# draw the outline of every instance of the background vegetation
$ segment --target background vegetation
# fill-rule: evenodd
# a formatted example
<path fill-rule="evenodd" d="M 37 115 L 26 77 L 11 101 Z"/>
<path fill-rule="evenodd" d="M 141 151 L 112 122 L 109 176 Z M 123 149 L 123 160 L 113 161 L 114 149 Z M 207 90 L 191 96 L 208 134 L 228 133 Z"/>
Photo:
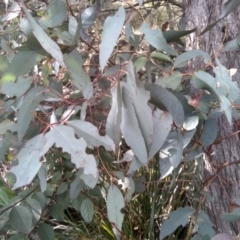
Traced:
<path fill-rule="evenodd" d="M 0 186 L 0 231 L 3 239 L 192 239 L 230 239 L 227 234 L 217 234 L 205 210 L 210 197 L 206 189 L 215 175 L 209 176 L 204 167 L 206 158 L 211 161 L 211 146 L 222 140 L 218 135 L 217 118 L 224 113 L 231 125 L 233 115 L 238 116 L 237 108 L 239 88 L 232 79 L 235 69 L 227 70 L 217 59 L 200 50 L 186 51 L 186 37 L 196 29 L 186 31 L 181 1 L 137 1 L 133 3 L 128 1 L 73 1 L 53 0 L 45 1 L 12 2 L 4 6 L 1 24 L 0 87 L 1 91 L 0 141 L 0 155 L 2 170 Z M 197 57 L 202 61 L 202 69 L 188 70 L 187 62 Z M 239 214 L 237 209 L 230 213 L 223 213 L 221 218 L 227 221 L 238 220 Z M 239 3 L 233 1 L 223 8 L 222 19 L 234 10 Z M 234 42 L 230 42 L 225 48 L 233 47 Z M 206 28 L 207 32 L 214 24 Z"/>

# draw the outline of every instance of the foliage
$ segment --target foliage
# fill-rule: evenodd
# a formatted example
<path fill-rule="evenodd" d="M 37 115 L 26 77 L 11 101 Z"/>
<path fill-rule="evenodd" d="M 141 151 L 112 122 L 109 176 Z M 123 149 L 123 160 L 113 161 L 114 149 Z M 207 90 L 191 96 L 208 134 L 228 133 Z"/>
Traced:
<path fill-rule="evenodd" d="M 183 44 L 181 38 L 196 30 L 178 31 L 171 30 L 162 32 L 160 28 L 152 29 L 144 20 L 138 33 L 125 20 L 126 10 L 122 7 L 102 23 L 99 19 L 103 2 L 97 1 L 84 9 L 80 15 L 77 7 L 68 5 L 67 1 L 53 0 L 48 4 L 43 3 L 38 7 L 16 2 L 12 3 L 10 9 L 2 19 L 0 69 L 1 78 L 0 155 L 3 166 L 10 165 L 10 171 L 0 179 L 0 233 L 10 239 L 25 239 L 36 236 L 40 239 L 55 239 L 82 237 L 93 237 L 97 239 L 180 239 L 180 236 L 195 239 L 217 239 L 210 220 L 204 211 L 205 195 L 201 174 L 204 168 L 203 154 L 208 153 L 206 149 L 218 140 L 217 118 L 224 113 L 231 124 L 239 93 L 239 89 L 236 83 L 232 81 L 232 71 L 227 70 L 216 58 L 215 65 L 210 56 L 201 50 L 178 52 L 176 44 Z M 196 57 L 203 59 L 202 68 L 190 73 L 187 69 L 187 62 Z M 221 215 L 225 221 L 239 220 L 239 212 Z M 233 10 L 230 6 L 226 6 L 224 16 Z M 206 71 L 210 66 L 212 73 Z M 140 11 L 134 8 L 140 16 Z"/>

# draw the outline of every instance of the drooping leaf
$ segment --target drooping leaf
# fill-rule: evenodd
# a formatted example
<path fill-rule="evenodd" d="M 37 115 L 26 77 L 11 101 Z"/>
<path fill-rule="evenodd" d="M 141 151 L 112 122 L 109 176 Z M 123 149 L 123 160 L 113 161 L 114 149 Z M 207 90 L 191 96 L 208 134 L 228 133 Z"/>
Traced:
<path fill-rule="evenodd" d="M 82 179 L 80 177 L 81 173 L 82 175 L 82 170 L 79 170 L 76 174 L 75 179 L 71 182 L 70 187 L 70 198 L 72 199 L 76 199 L 83 188 L 84 187 L 84 183 Z"/>
<path fill-rule="evenodd" d="M 42 192 L 45 192 L 47 188 L 47 184 L 46 173 L 45 169 L 42 167 L 41 167 L 38 173 L 38 177 L 40 181 L 40 187 Z"/>
<path fill-rule="evenodd" d="M 144 84 L 139 81 L 136 79 L 132 62 L 130 61 L 127 66 L 127 85 L 126 83 L 122 83 L 122 84 L 127 90 L 130 98 L 131 98 L 135 113 L 141 131 L 146 145 L 147 150 L 149 150 L 151 142 L 151 138 L 153 133 L 153 124 L 152 111 L 148 104 L 148 102 L 150 98 L 150 92 L 146 90 L 145 89 Z"/>
<path fill-rule="evenodd" d="M 165 142 L 161 150 L 160 154 L 160 158 L 165 159 L 165 158 L 168 159 L 172 166 L 175 168 L 180 164 L 182 157 L 183 150 L 184 146 L 183 137 L 180 131 L 180 129 L 179 127 L 177 132 L 171 132 Z"/>
<path fill-rule="evenodd" d="M 188 206 L 183 208 L 181 207 L 171 213 L 169 217 L 169 219 L 164 221 L 161 227 L 159 238 L 161 240 L 165 237 L 169 235 L 175 231 L 179 226 L 183 226 L 184 227 L 188 222 L 190 217 L 194 214 L 195 211 L 196 210 Z"/>
<path fill-rule="evenodd" d="M 122 97 L 120 85 L 119 83 L 118 85 L 111 88 L 112 100 L 111 110 L 110 111 L 108 115 L 106 126 L 106 133 L 114 142 L 116 147 L 118 148 L 121 138 L 121 131 L 120 127 L 121 121 L 122 101 Z"/>
<path fill-rule="evenodd" d="M 12 227 L 18 231 L 26 234 L 30 232 L 32 228 L 32 216 L 30 212 L 26 207 L 22 206 L 16 206 L 14 207 L 13 207 L 9 215 L 9 221 Z"/>
<path fill-rule="evenodd" d="M 152 158 L 160 149 L 164 143 L 171 129 L 172 124 L 173 120 L 171 115 L 168 113 L 164 112 L 160 110 L 155 110 L 153 116 L 153 134 L 151 147 L 149 153 L 149 159 L 153 159 Z"/>
<path fill-rule="evenodd" d="M 43 56 L 29 49 L 23 49 L 16 54 L 6 70 L 5 71 L 2 77 L 4 83 L 10 80 L 14 81 L 17 77 L 21 76 L 29 72 L 36 64 L 42 60 Z"/>
<path fill-rule="evenodd" d="M 145 0 L 138 0 L 139 6 L 143 6 L 142 5 L 144 1 Z"/>
<path fill-rule="evenodd" d="M 62 151 L 69 153 L 71 156 L 71 161 L 75 164 L 77 168 L 83 168 L 85 174 L 90 174 L 94 176 L 96 179 L 97 175 L 97 168 L 96 161 L 93 155 L 85 153 L 87 145 L 87 144 L 83 138 L 77 139 L 75 136 L 73 128 L 63 125 L 58 125 L 45 135 L 48 140 L 48 141 L 53 142 L 55 143 L 56 147 L 60 147 L 64 150 Z"/>
<path fill-rule="evenodd" d="M 53 142 L 48 141 L 43 134 L 40 134 L 28 141 L 22 148 L 17 155 L 18 163 L 18 165 L 11 168 L 11 172 L 16 176 L 17 180 L 13 187 L 13 189 L 14 189 L 30 184 L 35 176 L 39 170 L 41 166 L 40 159 L 40 157 L 44 155 L 53 144 Z"/>
<path fill-rule="evenodd" d="M 228 121 L 231 126 L 232 122 L 232 103 L 224 96 L 220 96 L 220 101 L 221 109 L 226 115 Z"/>
<path fill-rule="evenodd" d="M 32 212 L 33 224 L 36 224 L 40 218 L 41 216 L 42 210 L 41 205 L 36 199 L 32 198 L 28 198 L 26 201 L 26 205 L 29 207 Z"/>
<path fill-rule="evenodd" d="M 12 82 L 8 82 L 3 85 L 2 88 L 2 93 L 6 94 L 7 96 L 11 97 L 15 96 L 18 97 L 22 95 L 28 90 L 32 83 L 32 81 L 28 78 L 19 77 L 16 83 Z"/>
<path fill-rule="evenodd" d="M 18 138 L 21 142 L 28 128 L 30 123 L 34 116 L 35 111 L 38 105 L 43 99 L 43 94 L 42 96 L 43 90 L 43 88 L 41 87 L 35 87 L 30 90 L 25 97 L 21 106 L 19 110 L 17 121 Z"/>
<path fill-rule="evenodd" d="M 166 89 L 161 87 L 156 84 L 146 83 L 145 85 L 147 90 L 151 91 L 150 92 L 151 97 L 150 102 L 155 105 L 162 110 L 166 111 L 167 109 L 172 116 L 176 124 L 180 126 L 183 124 L 184 120 L 184 112 L 183 107 L 179 100 L 169 91 Z"/>
<path fill-rule="evenodd" d="M 69 72 L 70 72 L 72 78 L 71 79 L 74 85 L 80 90 L 82 90 L 85 85 L 91 82 L 90 79 L 90 77 L 86 74 L 82 68 L 83 62 L 81 56 L 77 50 L 75 50 L 68 54 L 65 54 L 64 56 L 64 60 Z"/>
<path fill-rule="evenodd" d="M 220 20 L 219 18 L 218 20 L 214 22 L 211 24 L 207 25 L 207 27 L 198 35 L 200 36 L 209 31 L 216 25 L 217 25 L 217 24 Z"/>
<path fill-rule="evenodd" d="M 39 21 L 40 23 L 45 25 L 48 27 L 53 28 L 61 24 L 67 17 L 67 12 L 68 10 L 66 2 L 61 0 L 53 0 L 48 4 L 46 13 L 45 13 Z"/>
<path fill-rule="evenodd" d="M 60 48 L 45 32 L 39 25 L 31 15 L 28 11 L 26 7 L 22 3 L 22 7 L 29 21 L 34 35 L 41 45 L 53 58 L 57 60 L 59 64 L 63 67 L 65 67 L 65 64 L 63 60 L 63 56 Z"/>
<path fill-rule="evenodd" d="M 124 215 L 121 212 L 121 210 L 125 205 L 123 196 L 121 192 L 115 185 L 111 185 L 108 191 L 107 200 L 107 209 L 108 217 L 109 221 L 114 223 L 119 230 L 123 229 L 122 228 L 123 219 Z M 118 238 L 121 236 L 120 231 L 119 233 L 117 229 L 114 229 L 114 232 L 117 238 Z"/>
<path fill-rule="evenodd" d="M 40 223 L 38 226 L 37 230 L 37 234 L 40 240 L 50 240 L 55 239 L 55 234 L 53 229 L 52 226 L 49 225 L 45 223 Z"/>
<path fill-rule="evenodd" d="M 174 63 L 174 65 L 176 68 L 180 68 L 184 67 L 189 60 L 198 56 L 202 56 L 204 59 L 204 63 L 206 63 L 207 65 L 208 61 L 209 63 L 211 59 L 209 55 L 205 52 L 201 50 L 192 50 L 188 51 L 184 53 L 183 53 L 177 57 Z"/>
<path fill-rule="evenodd" d="M 104 68 L 113 50 L 118 38 L 120 34 L 124 23 L 125 17 L 125 11 L 123 7 L 121 7 L 115 14 L 114 16 L 108 16 L 104 23 L 103 28 L 102 40 L 100 46 L 100 50 L 99 57 L 101 70 L 103 71 Z"/>
<path fill-rule="evenodd" d="M 163 35 L 162 30 L 161 32 L 160 28 L 159 28 L 152 30 L 148 27 L 150 26 L 145 23 L 143 23 L 141 27 L 141 31 L 143 32 L 145 40 L 154 47 L 158 50 L 160 51 L 164 51 L 172 55 L 177 56 L 177 52 L 169 45 L 168 45 L 166 40 Z"/>
<path fill-rule="evenodd" d="M 66 124 L 70 126 L 74 129 L 76 135 L 77 134 L 80 137 L 84 138 L 85 141 L 91 145 L 95 147 L 104 146 L 106 150 L 113 151 L 115 151 L 115 145 L 113 141 L 107 135 L 103 136 L 100 136 L 98 131 L 97 127 L 90 123 L 82 120 L 74 120 L 66 122 L 68 123 Z"/>
<path fill-rule="evenodd" d="M 13 2 L 11 6 L 8 10 L 6 14 L 3 16 L 2 16 L 0 21 L 3 22 L 9 21 L 15 18 L 20 14 L 21 10 L 21 8 L 17 2 Z M 5 2 L 6 6 L 6 10 L 7 10 L 8 0 L 3 1 Z"/>
<path fill-rule="evenodd" d="M 217 137 L 218 131 L 218 129 L 217 118 L 213 117 L 212 118 L 210 114 L 204 125 L 203 130 L 201 136 L 201 144 L 204 146 L 208 146 L 212 144 Z"/>
<path fill-rule="evenodd" d="M 141 131 L 140 125 L 137 118 L 132 100 L 127 89 L 124 86 L 122 89 L 122 97 L 123 101 L 122 108 L 122 115 L 121 130 L 124 137 L 127 143 L 131 148 L 134 153 L 143 164 L 147 164 L 148 159 L 148 155 L 146 146 L 144 138 Z"/>
<path fill-rule="evenodd" d="M 92 201 L 87 198 L 85 198 L 81 205 L 80 209 L 81 215 L 86 222 L 89 223 L 90 223 L 93 217 L 94 213 L 94 206 L 92 202 Z"/>

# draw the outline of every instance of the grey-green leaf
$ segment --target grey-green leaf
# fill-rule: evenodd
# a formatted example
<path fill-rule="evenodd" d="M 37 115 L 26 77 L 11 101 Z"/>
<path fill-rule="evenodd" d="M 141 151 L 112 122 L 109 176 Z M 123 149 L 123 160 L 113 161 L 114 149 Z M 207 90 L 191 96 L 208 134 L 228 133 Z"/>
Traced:
<path fill-rule="evenodd" d="M 174 63 L 174 65 L 176 68 L 180 68 L 184 67 L 189 60 L 198 56 L 202 56 L 204 59 L 204 63 L 206 63 L 207 65 L 208 61 L 209 63 L 211 59 L 209 55 L 205 52 L 201 50 L 192 50 L 188 51 L 184 53 L 183 53 L 177 57 Z"/>
<path fill-rule="evenodd" d="M 17 121 L 18 137 L 19 141 L 23 141 L 22 140 L 28 128 L 30 123 L 34 116 L 35 111 L 38 105 L 43 99 L 43 94 L 42 96 L 43 90 L 43 88 L 41 87 L 37 87 L 33 88 L 29 91 L 24 99 L 22 104 L 19 110 Z"/>
<path fill-rule="evenodd" d="M 52 226 L 49 225 L 45 223 L 41 223 L 38 225 L 37 232 L 38 236 L 40 239 L 41 240 L 51 240 L 55 239 L 55 234 L 53 229 Z"/>
<path fill-rule="evenodd" d="M 54 58 L 55 58 L 62 67 L 65 67 L 65 64 L 63 60 L 63 56 L 60 48 L 45 32 L 35 20 L 28 11 L 26 7 L 22 4 L 22 7 L 29 21 L 34 35 L 37 39 L 43 48 Z"/>
<path fill-rule="evenodd" d="M 196 210 L 188 206 L 183 208 L 181 207 L 177 208 L 177 210 L 176 210 L 171 213 L 170 214 L 169 219 L 164 221 L 161 227 L 159 238 L 161 240 L 165 237 L 169 235 L 175 231 L 179 226 L 183 226 L 183 227 L 188 223 L 189 217 L 191 217 L 194 213 L 195 211 Z"/>
<path fill-rule="evenodd" d="M 221 214 L 220 218 L 225 221 L 229 222 L 233 222 L 238 221 L 240 220 L 240 208 L 238 208 L 234 209 L 232 212 L 228 213 L 225 213 Z"/>
<path fill-rule="evenodd" d="M 102 72 L 113 50 L 118 38 L 120 34 L 124 23 L 125 17 L 125 11 L 123 7 L 121 7 L 115 14 L 114 16 L 109 16 L 105 21 L 103 26 L 103 30 L 102 41 L 100 45 L 100 51 L 99 55 L 100 61 L 100 65 Z"/>
<path fill-rule="evenodd" d="M 81 56 L 77 50 L 75 50 L 68 54 L 65 54 L 64 56 L 64 60 L 69 72 L 70 72 L 71 76 L 71 79 L 74 85 L 80 90 L 82 90 L 85 85 L 91 82 L 90 79 L 90 77 L 86 74 L 82 68 L 83 62 Z"/>
<path fill-rule="evenodd" d="M 94 213 L 94 206 L 92 202 L 92 201 L 87 198 L 85 198 L 81 205 L 80 209 L 81 215 L 86 222 L 90 223 L 93 217 Z"/>
<path fill-rule="evenodd" d="M 9 221 L 12 227 L 18 231 L 26 234 L 30 232 L 32 228 L 32 216 L 30 212 L 26 207 L 22 206 L 15 206 L 11 211 L 9 217 Z"/>
<path fill-rule="evenodd" d="M 18 153 L 17 158 L 19 163 L 18 165 L 11 168 L 11 172 L 16 176 L 17 180 L 13 187 L 13 189 L 24 186 L 31 183 L 31 182 L 39 170 L 41 166 L 41 164 L 39 160 L 41 156 L 43 156 L 53 144 L 53 142 L 47 141 L 43 134 L 40 134 L 35 137 L 27 142 Z"/>
<path fill-rule="evenodd" d="M 170 92 L 166 89 L 161 87 L 156 84 L 147 83 L 146 85 L 146 89 L 150 91 L 151 97 L 150 102 L 155 105 L 162 110 L 167 110 L 172 116 L 176 124 L 180 126 L 183 124 L 184 120 L 184 112 L 183 107 L 179 100 Z"/>
<path fill-rule="evenodd" d="M 13 59 L 4 73 L 2 77 L 3 81 L 5 81 L 10 80 L 8 79 L 14 80 L 19 76 L 21 76 L 29 72 L 36 64 L 42 60 L 43 56 L 29 49 L 25 49 L 23 52 L 23 50 L 18 52 L 14 57 Z"/>
<path fill-rule="evenodd" d="M 121 230 L 124 216 L 121 212 L 121 210 L 125 205 L 123 196 L 121 192 L 115 185 L 111 185 L 108 191 L 107 200 L 107 209 L 108 217 L 109 221 L 114 223 L 119 230 Z M 117 239 L 120 235 L 119 231 L 117 231 L 116 228 L 114 232 L 117 237 Z"/>
<path fill-rule="evenodd" d="M 9 97 L 13 97 L 14 96 L 18 97 L 22 95 L 28 90 L 32 83 L 32 81 L 28 78 L 19 77 L 16 83 L 12 82 L 8 82 L 3 85 L 2 88 L 2 93 L 3 93 L 9 96 Z"/>
<path fill-rule="evenodd" d="M 163 34 L 160 29 L 160 28 L 152 30 L 148 27 L 150 26 L 145 23 L 143 23 L 141 27 L 141 30 L 145 36 L 144 37 L 146 41 L 158 50 L 160 51 L 164 51 L 172 55 L 176 56 L 178 55 L 176 51 L 169 45 L 168 45 L 166 40 L 163 35 Z"/>
<path fill-rule="evenodd" d="M 239 0 L 231 0 L 227 2 L 223 5 L 222 12 L 222 13 L 220 17 L 221 18 L 222 18 L 226 16 L 235 10 L 236 10 L 236 9 L 240 4 Z"/>
<path fill-rule="evenodd" d="M 51 28 L 53 28 L 59 25 L 67 18 L 67 14 L 68 10 L 66 2 L 61 0 L 53 0 L 55 1 L 51 1 L 47 8 L 47 11 L 39 21 L 41 23 L 42 23 Z"/>
<path fill-rule="evenodd" d="M 106 126 L 106 133 L 114 142 L 116 147 L 118 147 L 121 139 L 121 131 L 120 127 L 121 121 L 121 114 L 122 108 L 121 110 L 122 104 L 122 96 L 121 91 L 120 84 L 117 85 L 111 88 L 112 100 L 111 110 L 110 111 L 108 115 Z"/>

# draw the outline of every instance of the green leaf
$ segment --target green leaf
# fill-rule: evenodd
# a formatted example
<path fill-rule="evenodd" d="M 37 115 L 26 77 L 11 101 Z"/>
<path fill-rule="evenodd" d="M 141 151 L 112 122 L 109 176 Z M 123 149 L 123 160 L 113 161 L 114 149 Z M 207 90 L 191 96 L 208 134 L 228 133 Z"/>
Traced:
<path fill-rule="evenodd" d="M 215 140 L 217 138 L 218 130 L 217 118 L 213 117 L 212 116 L 214 115 L 210 114 L 204 125 L 203 130 L 201 136 L 201 144 L 204 146 L 208 146 L 212 144 Z"/>
<path fill-rule="evenodd" d="M 160 150 L 166 139 L 171 129 L 172 124 L 173 120 L 171 115 L 169 113 L 161 111 L 162 110 L 156 109 L 158 110 L 154 111 L 153 118 L 153 131 L 152 142 L 151 147 L 149 153 L 149 159 L 152 159 L 156 153 Z"/>
<path fill-rule="evenodd" d="M 114 223 L 119 230 L 121 230 L 124 216 L 121 212 L 121 210 L 125 205 L 123 196 L 121 192 L 115 185 L 111 185 L 108 191 L 107 200 L 107 209 L 108 217 L 109 221 Z M 120 231 L 119 233 L 117 229 L 114 229 L 114 232 L 117 238 L 120 237 Z"/>
<path fill-rule="evenodd" d="M 57 190 L 56 196 L 57 195 L 61 194 L 67 191 L 68 190 L 68 186 L 69 184 L 65 182 L 64 182 L 60 184 Z"/>
<path fill-rule="evenodd" d="M 7 239 L 8 240 L 27 240 L 28 238 L 26 234 L 20 233 L 21 234 L 16 234 Z"/>
<path fill-rule="evenodd" d="M 219 95 L 217 87 L 218 85 L 217 81 L 213 76 L 206 72 L 202 71 L 196 71 L 198 72 L 194 72 L 194 74 L 192 78 L 192 80 L 194 88 L 203 90 L 207 90 L 218 98 L 219 98 Z"/>
<path fill-rule="evenodd" d="M 168 220 L 164 221 L 161 227 L 159 238 L 161 240 L 165 237 L 169 235 L 175 231 L 178 227 L 182 225 L 184 228 L 188 222 L 190 217 L 194 214 L 195 210 L 187 206 L 187 207 L 182 208 L 182 207 L 177 208 L 177 210 L 173 211 L 170 215 Z"/>
<path fill-rule="evenodd" d="M 86 74 L 82 68 L 83 62 L 81 56 L 77 50 L 75 50 L 68 54 L 65 54 L 64 56 L 64 60 L 69 72 L 70 72 L 72 83 L 80 90 L 82 90 L 85 85 L 91 82 L 90 77 Z"/>
<path fill-rule="evenodd" d="M 26 201 L 27 206 L 29 206 L 32 212 L 32 217 L 35 225 L 37 223 L 41 216 L 42 210 L 40 203 L 35 199 L 31 198 L 28 198 Z"/>
<path fill-rule="evenodd" d="M 3 55 L 1 55 L 0 58 L 0 76 L 3 76 L 3 74 L 6 70 L 8 68 L 9 64 L 7 56 Z M 0 88 L 5 82 L 6 84 L 7 80 L 3 81 L 2 78 L 0 82 Z"/>
<path fill-rule="evenodd" d="M 11 167 L 11 172 L 16 176 L 17 180 L 13 187 L 13 189 L 14 189 L 30 184 L 35 176 L 39 170 L 41 166 L 40 159 L 40 157 L 44 155 L 53 144 L 53 142 L 47 141 L 47 140 L 43 134 L 40 134 L 28 141 L 22 148 L 19 152 L 17 156 L 18 161 L 19 165 Z"/>
<path fill-rule="evenodd" d="M 80 178 L 82 179 L 87 186 L 93 189 L 96 185 L 98 181 L 98 177 L 96 177 L 96 178 L 91 175 L 87 174 L 83 174 L 85 173 L 81 174 Z"/>
<path fill-rule="evenodd" d="M 9 221 L 12 227 L 18 231 L 26 234 L 30 232 L 32 228 L 32 216 L 30 212 L 26 207 L 22 206 L 16 206 L 12 208 L 12 209 L 9 216 Z"/>
<path fill-rule="evenodd" d="M 64 216 L 65 218 L 64 211 L 60 205 L 58 204 L 52 204 L 49 209 L 50 215 L 58 221 L 64 221 Z"/>
<path fill-rule="evenodd" d="M 134 67 L 136 72 L 137 72 L 143 68 L 143 66 L 144 68 L 146 64 L 148 59 L 146 58 L 148 57 L 143 56 L 139 56 L 141 57 L 138 57 L 136 61 L 134 63 Z"/>
<path fill-rule="evenodd" d="M 47 185 L 46 172 L 43 166 L 39 169 L 38 173 L 38 177 L 40 181 L 40 187 L 42 192 L 45 192 L 47 188 Z"/>
<path fill-rule="evenodd" d="M 6 82 L 10 80 L 14 80 L 18 77 L 23 75 L 27 73 L 39 62 L 43 59 L 43 56 L 29 49 L 22 49 L 16 54 L 6 70 L 5 71 L 2 77 L 2 79 L 5 83 Z"/>
<path fill-rule="evenodd" d="M 84 186 L 84 182 L 83 181 L 80 177 L 81 173 L 82 175 L 82 170 L 79 170 L 76 174 L 76 175 L 75 179 L 71 182 L 70 187 L 70 197 L 71 199 L 75 199 L 77 198 L 79 194 L 82 190 Z"/>
<path fill-rule="evenodd" d="M 43 48 L 44 49 L 63 67 L 65 67 L 65 64 L 63 60 L 63 56 L 61 50 L 57 44 L 51 39 L 39 25 L 34 19 L 28 11 L 26 7 L 22 3 L 22 7 L 29 21 L 34 35 L 37 39 Z"/>
<path fill-rule="evenodd" d="M 80 209 L 81 215 L 86 222 L 90 223 L 93 217 L 94 213 L 94 206 L 91 200 L 90 200 L 86 198 L 87 199 L 84 199 L 81 205 Z"/>
<path fill-rule="evenodd" d="M 193 32 L 195 32 L 197 28 L 193 28 L 195 29 L 185 31 L 181 31 L 171 30 L 165 31 L 164 30 L 163 35 L 166 40 L 168 44 L 169 43 L 179 40 L 182 37 L 186 36 Z"/>
<path fill-rule="evenodd" d="M 40 24 L 43 24 L 42 23 L 51 28 L 53 28 L 59 25 L 67 18 L 67 14 L 68 10 L 66 2 L 61 0 L 53 0 L 55 1 L 51 1 L 47 8 L 47 11 L 39 21 Z"/>
<path fill-rule="evenodd" d="M 176 90 L 179 86 L 181 82 L 183 76 L 181 75 L 183 74 L 178 71 L 175 71 L 170 74 L 166 73 L 162 79 L 161 78 L 156 81 L 156 84 L 158 84 L 164 88 L 170 88 L 174 90 Z"/>
<path fill-rule="evenodd" d="M 239 221 L 240 219 L 240 208 L 237 208 L 232 211 L 233 212 L 228 213 L 224 213 L 220 215 L 220 218 L 225 221 L 228 222 L 232 222 Z"/>
<path fill-rule="evenodd" d="M 75 134 L 76 134 L 80 137 L 81 137 L 89 144 L 95 147 L 99 147 L 102 146 L 106 148 L 104 149 L 111 151 L 115 151 L 115 145 L 113 141 L 107 135 L 103 136 L 100 136 L 98 130 L 96 126 L 89 122 L 81 120 L 73 120 L 71 121 L 67 121 L 67 125 L 74 129 Z"/>
<path fill-rule="evenodd" d="M 176 68 L 180 68 L 184 67 L 189 60 L 198 56 L 202 56 L 204 59 L 204 63 L 209 63 L 211 59 L 209 55 L 205 52 L 201 50 L 192 50 L 185 52 L 178 56 L 175 60 L 174 65 Z"/>
<path fill-rule="evenodd" d="M 221 109 L 226 115 L 228 121 L 231 126 L 232 123 L 232 104 L 229 99 L 228 99 L 224 96 L 220 96 L 220 101 Z"/>
<path fill-rule="evenodd" d="M 29 91 L 25 97 L 21 106 L 19 110 L 17 121 L 18 137 L 19 141 L 23 141 L 22 140 L 28 128 L 30 123 L 34 116 L 35 111 L 38 105 L 43 99 L 43 94 L 42 96 L 43 90 L 43 88 L 41 87 L 34 87 Z"/>
<path fill-rule="evenodd" d="M 37 230 L 37 234 L 40 240 L 51 240 L 55 239 L 55 234 L 53 229 L 52 226 L 49 225 L 45 223 L 40 223 L 38 226 Z"/>
<path fill-rule="evenodd" d="M 170 92 L 164 88 L 161 87 L 155 84 L 149 83 L 146 84 L 146 89 L 150 91 L 151 97 L 150 102 L 155 105 L 162 110 L 167 110 L 172 116 L 175 122 L 178 126 L 181 126 L 183 124 L 184 120 L 184 112 L 183 107 L 179 100 Z"/>
<path fill-rule="evenodd" d="M 222 18 L 226 16 L 232 12 L 236 10 L 236 9 L 240 4 L 240 2 L 237 0 L 232 0 L 227 2 L 223 5 L 222 12 L 222 13 L 220 17 L 221 18 Z"/>
<path fill-rule="evenodd" d="M 159 28 L 152 30 L 148 27 L 150 26 L 145 23 L 143 23 L 141 27 L 141 30 L 145 36 L 144 37 L 145 40 L 154 47 L 158 50 L 160 51 L 164 51 L 172 55 L 176 56 L 178 55 L 176 51 L 169 45 L 168 45 L 166 40 L 163 35 L 162 30 L 161 32 L 160 28 Z"/>
<path fill-rule="evenodd" d="M 9 131 L 13 132 L 17 131 L 17 127 L 16 123 L 13 122 L 8 119 L 5 120 L 0 123 L 0 134 L 4 134 L 8 131 L 6 130 L 11 130 Z"/>
<path fill-rule="evenodd" d="M 120 127 L 122 115 L 122 95 L 121 91 L 120 84 L 117 85 L 113 86 L 111 89 L 112 98 L 112 102 L 111 109 L 108 115 L 106 126 L 106 134 L 114 141 L 116 149 L 118 147 L 122 136 Z"/>
<path fill-rule="evenodd" d="M 150 57 L 158 60 L 170 62 L 172 63 L 173 62 L 171 58 L 164 54 L 160 52 L 155 52 L 155 51 L 151 53 Z M 135 66 L 135 63 L 134 64 Z"/>
<path fill-rule="evenodd" d="M 209 31 L 216 25 L 217 25 L 217 24 L 220 20 L 220 19 L 216 21 L 211 24 L 207 25 L 207 27 L 198 35 L 200 36 Z"/>
<path fill-rule="evenodd" d="M 100 65 L 102 72 L 112 52 L 120 34 L 124 23 L 125 17 L 125 11 L 123 7 L 121 7 L 115 14 L 114 16 L 108 16 L 104 23 L 103 28 L 102 41 L 100 45 L 100 54 L 99 52 Z"/>
<path fill-rule="evenodd" d="M 4 205 L 8 204 L 9 199 L 7 194 L 1 187 L 0 190 L 0 205 Z"/>
<path fill-rule="evenodd" d="M 223 46 L 222 52 L 228 52 L 228 51 L 232 52 L 236 52 L 240 50 L 240 35 L 238 35 L 238 36 L 230 41 L 228 41 L 224 47 Z"/>
<path fill-rule="evenodd" d="M 58 125 L 45 135 L 48 141 L 53 142 L 55 143 L 56 147 L 61 147 L 63 150 L 71 155 L 71 161 L 75 164 L 77 168 L 83 168 L 85 174 L 92 174 L 96 179 L 98 175 L 97 164 L 96 166 L 96 161 L 93 155 L 89 154 L 86 153 L 86 150 L 87 144 L 83 138 L 77 139 L 76 140 L 75 134 L 73 128 L 66 126 L 62 125 Z"/>
<path fill-rule="evenodd" d="M 2 92 L 10 97 L 17 96 L 15 97 L 19 97 L 21 96 L 28 90 L 32 83 L 32 81 L 28 78 L 19 77 L 17 82 L 16 83 L 12 82 L 8 82 L 3 85 L 2 88 Z"/>
<path fill-rule="evenodd" d="M 171 132 L 169 135 L 162 148 L 160 154 L 161 159 L 165 159 L 165 161 L 168 160 L 174 168 L 178 167 L 178 166 L 180 163 L 181 162 L 184 145 L 183 138 L 179 127 L 177 132 Z"/>

